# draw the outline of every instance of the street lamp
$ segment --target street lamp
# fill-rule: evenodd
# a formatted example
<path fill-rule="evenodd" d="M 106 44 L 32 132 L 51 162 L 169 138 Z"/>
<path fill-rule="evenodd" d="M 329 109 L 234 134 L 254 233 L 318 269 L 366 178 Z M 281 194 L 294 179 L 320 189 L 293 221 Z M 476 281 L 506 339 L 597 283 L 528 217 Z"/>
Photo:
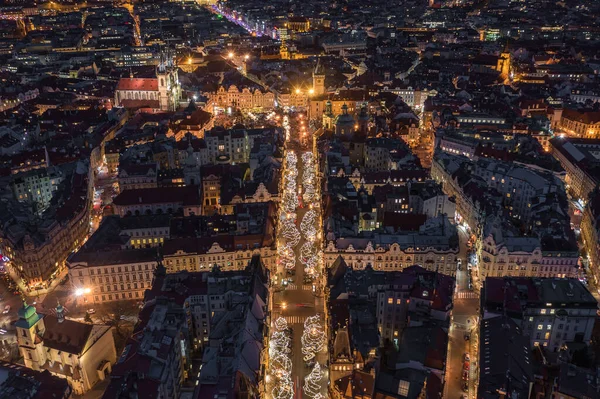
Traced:
<path fill-rule="evenodd" d="M 75 290 L 75 295 L 77 296 L 81 296 L 85 294 L 89 294 L 91 291 L 91 289 L 89 288 L 79 288 Z"/>
<path fill-rule="evenodd" d="M 300 89 L 296 89 L 295 92 L 296 94 L 300 94 L 301 92 L 301 90 Z"/>
<path fill-rule="evenodd" d="M 234 56 L 234 53 L 233 52 L 229 52 L 228 55 L 228 56 L 231 60 Z"/>
<path fill-rule="evenodd" d="M 309 89 L 309 93 L 310 95 L 314 94 L 314 89 L 310 88 L 312 89 Z"/>
<path fill-rule="evenodd" d="M 249 56 L 247 53 L 244 57 L 244 59 L 246 62 L 249 58 Z"/>

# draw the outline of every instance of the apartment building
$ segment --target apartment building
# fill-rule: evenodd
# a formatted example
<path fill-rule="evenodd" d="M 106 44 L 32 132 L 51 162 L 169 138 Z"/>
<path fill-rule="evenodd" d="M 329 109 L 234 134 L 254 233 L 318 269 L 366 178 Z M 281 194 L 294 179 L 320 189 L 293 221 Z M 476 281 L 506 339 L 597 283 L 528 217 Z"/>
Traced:
<path fill-rule="evenodd" d="M 113 199 L 114 213 L 122 217 L 143 215 L 180 213 L 187 216 L 192 215 L 199 215 L 202 213 L 200 192 L 198 186 L 187 186 L 185 187 L 171 187 L 167 189 L 160 187 L 131 189 L 123 191 Z"/>
<path fill-rule="evenodd" d="M 600 137 L 600 111 L 573 109 L 567 108 L 563 110 L 559 124 L 560 131 L 577 138 L 583 138 L 592 139 Z"/>
<path fill-rule="evenodd" d="M 56 167 L 41 168 L 15 174 L 11 175 L 11 179 L 10 186 L 17 201 L 22 202 L 36 204 L 36 208 L 41 212 L 49 206 L 51 200 L 63 179 L 60 169 Z"/>
<path fill-rule="evenodd" d="M 482 160 L 473 163 L 465 157 L 436 153 L 432 169 L 432 177 L 441 182 L 447 195 L 454 197 L 456 202 L 457 221 L 466 225 L 476 243 L 478 268 L 481 277 L 517 276 L 562 277 L 574 277 L 578 264 L 578 250 L 574 235 L 570 228 L 565 190 L 560 180 L 551 174 L 535 172 L 526 168 L 498 161 Z M 523 235 L 523 228 L 529 233 Z"/>
<path fill-rule="evenodd" d="M 67 263 L 72 289 L 81 293 L 78 299 L 85 303 L 102 303 L 120 300 L 131 300 L 142 301 L 145 292 L 151 285 L 157 260 L 160 256 L 168 273 L 189 272 L 204 272 L 213 270 L 232 271 L 245 270 L 254 256 L 259 255 L 264 265 L 270 269 L 276 266 L 274 231 L 275 206 L 267 203 L 237 205 L 235 215 L 180 217 L 169 215 L 146 215 L 121 218 L 115 216 L 107 217 L 85 246 L 68 258 Z"/>
<path fill-rule="evenodd" d="M 508 316 L 519 323 L 524 334 L 530 337 L 530 347 L 542 346 L 553 352 L 557 352 L 564 344 L 572 342 L 589 343 L 597 316 L 598 303 L 583 283 L 574 278 L 563 279 L 555 278 L 532 278 L 512 277 L 496 278 L 488 277 L 483 284 L 482 293 L 482 323 L 489 319 L 504 315 Z"/>
<path fill-rule="evenodd" d="M 590 194 L 600 181 L 600 140 L 594 139 L 587 139 L 565 138 L 558 137 L 550 140 L 553 155 L 557 158 L 567 173 L 565 181 L 569 191 L 576 199 L 580 199 L 585 202 Z"/>
<path fill-rule="evenodd" d="M 152 163 L 150 164 L 129 164 L 119 165 L 118 182 L 120 191 L 123 191 L 131 189 L 154 188 L 158 186 L 158 167 L 156 163 Z"/>
<path fill-rule="evenodd" d="M 135 333 L 128 341 L 123 352 L 115 365 L 108 388 L 104 394 L 104 399 L 141 394 L 140 387 L 147 393 L 146 397 L 161 398 L 178 398 L 184 383 L 197 381 L 197 390 L 211 398 L 218 392 L 231 389 L 232 380 L 235 387 L 233 391 L 250 391 L 257 394 L 262 363 L 262 344 L 268 330 L 264 324 L 266 320 L 268 272 L 261 263 L 260 258 L 256 256 L 247 270 L 228 272 L 219 271 L 195 273 L 185 272 L 169 274 L 161 264 L 157 267 L 151 289 L 147 291 Z M 196 349 L 204 353 L 199 375 L 190 373 L 190 353 Z M 151 365 L 153 373 L 149 373 L 147 365 Z M 239 386 L 239 382 L 244 382 L 244 389 Z"/>
<path fill-rule="evenodd" d="M 61 166 L 64 177 L 49 206 L 41 215 L 36 215 L 17 201 L 4 202 L 0 205 L 3 239 L 0 243 L 3 254 L 10 258 L 9 266 L 17 277 L 22 279 L 25 285 L 35 288 L 46 288 L 61 271 L 68 256 L 83 244 L 89 233 L 93 184 L 92 172 L 87 163 L 77 162 Z"/>
<path fill-rule="evenodd" d="M 366 236 L 349 236 L 336 238 L 335 234 L 329 233 L 326 238 L 327 242 L 323 252 L 323 256 L 326 267 L 330 267 L 340 256 L 351 268 L 361 270 L 369 266 L 376 270 L 389 271 L 401 271 L 410 266 L 419 265 L 430 271 L 436 271 L 452 276 L 456 274 L 457 260 L 459 249 L 456 228 L 443 215 L 426 221 L 417 232 L 412 231 L 405 234 L 388 234 L 381 232 L 376 232 Z"/>
<path fill-rule="evenodd" d="M 207 94 L 209 98 L 208 109 L 223 108 L 221 109 L 238 108 L 243 110 L 264 109 L 273 109 L 276 105 L 274 92 L 266 91 L 259 88 L 243 87 L 238 87 L 235 85 L 231 85 L 227 88 L 221 85 L 216 92 Z"/>
<path fill-rule="evenodd" d="M 587 260 L 595 282 L 600 281 L 600 191 L 596 190 L 591 194 L 588 202 L 585 208 L 581 224 L 581 236 L 587 252 Z"/>

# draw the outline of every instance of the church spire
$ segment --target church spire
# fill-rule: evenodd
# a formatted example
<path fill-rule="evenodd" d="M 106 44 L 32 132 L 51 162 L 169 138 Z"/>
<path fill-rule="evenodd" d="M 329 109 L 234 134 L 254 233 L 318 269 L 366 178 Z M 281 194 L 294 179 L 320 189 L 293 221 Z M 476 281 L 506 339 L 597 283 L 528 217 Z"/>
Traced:
<path fill-rule="evenodd" d="M 159 58 L 159 63 L 157 68 L 158 72 L 163 74 L 166 73 L 166 57 L 161 47 Z"/>
<path fill-rule="evenodd" d="M 57 299 L 57 307 L 55 308 L 58 321 L 60 323 L 64 322 L 64 309 L 63 307 Z"/>

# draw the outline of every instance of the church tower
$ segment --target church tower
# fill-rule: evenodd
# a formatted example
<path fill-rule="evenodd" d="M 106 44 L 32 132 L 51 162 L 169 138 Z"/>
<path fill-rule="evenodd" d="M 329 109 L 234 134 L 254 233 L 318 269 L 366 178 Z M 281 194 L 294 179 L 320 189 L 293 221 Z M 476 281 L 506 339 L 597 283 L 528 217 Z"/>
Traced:
<path fill-rule="evenodd" d="M 45 330 L 44 319 L 36 311 L 35 307 L 28 305 L 24 300 L 22 308 L 18 312 L 19 318 L 15 324 L 16 330 L 16 336 L 20 354 L 23 356 L 25 366 L 34 370 L 40 370 L 41 366 L 46 362 L 45 351 L 44 353 L 42 342 L 39 336 L 43 335 Z"/>
<path fill-rule="evenodd" d="M 323 115 L 323 121 L 322 121 L 324 129 L 331 129 L 331 131 L 334 127 L 335 117 L 332 110 L 332 104 L 330 100 L 329 99 L 326 103 L 325 111 Z"/>
<path fill-rule="evenodd" d="M 355 129 L 355 121 L 352 115 L 349 114 L 347 105 L 344 103 L 342 107 L 342 114 L 337 117 L 335 123 L 335 134 L 338 136 L 352 137 Z"/>
<path fill-rule="evenodd" d="M 190 139 L 189 145 L 187 149 L 187 156 L 185 161 L 183 173 L 184 173 L 184 180 L 186 186 L 200 186 L 201 178 L 200 173 L 200 169 L 194 156 L 193 148 Z"/>
<path fill-rule="evenodd" d="M 500 73 L 502 78 L 507 79 L 510 73 L 511 61 L 511 54 L 508 48 L 508 46 L 506 46 L 502 53 L 500 55 L 497 62 L 497 66 L 496 70 Z"/>
<path fill-rule="evenodd" d="M 315 68 L 313 72 L 313 86 L 314 94 L 317 96 L 323 95 L 325 92 L 325 72 L 320 63 L 320 59 L 319 59 Z"/>
<path fill-rule="evenodd" d="M 368 130 L 368 126 L 370 118 L 369 113 L 368 113 L 366 104 L 363 103 L 361 106 L 359 115 L 358 116 L 358 121 L 359 131 L 364 134 L 367 134 Z"/>
<path fill-rule="evenodd" d="M 172 54 L 168 51 L 165 53 L 161 52 L 159 63 L 156 70 L 156 76 L 158 80 L 159 102 L 160 109 L 164 111 L 173 111 L 177 110 L 181 96 L 181 87 L 178 78 L 177 68 L 174 64 Z"/>
<path fill-rule="evenodd" d="M 285 41 L 286 40 L 282 40 L 281 42 L 280 51 L 280 58 L 284 60 L 288 60 L 291 58 L 289 50 Z"/>

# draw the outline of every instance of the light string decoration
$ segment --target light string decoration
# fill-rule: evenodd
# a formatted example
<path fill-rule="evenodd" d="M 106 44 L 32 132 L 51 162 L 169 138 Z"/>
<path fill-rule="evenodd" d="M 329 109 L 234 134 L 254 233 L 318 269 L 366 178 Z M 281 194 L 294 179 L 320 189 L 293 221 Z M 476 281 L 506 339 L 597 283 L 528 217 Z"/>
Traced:
<path fill-rule="evenodd" d="M 302 160 L 304 164 L 303 182 L 304 188 L 303 200 L 308 203 L 313 202 L 316 198 L 316 193 L 314 185 L 316 174 L 316 166 L 314 156 L 312 152 L 305 152 L 302 156 Z"/>
<path fill-rule="evenodd" d="M 290 220 L 286 220 L 282 225 L 280 233 L 281 235 L 292 248 L 297 246 L 301 239 L 300 233 L 294 223 Z"/>
<path fill-rule="evenodd" d="M 280 245 L 277 250 L 278 251 L 279 261 L 282 266 L 286 269 L 294 269 L 296 261 L 293 249 L 287 242 L 286 244 Z"/>
<path fill-rule="evenodd" d="M 315 357 L 317 353 L 323 349 L 326 339 L 324 330 L 320 320 L 320 316 L 318 315 L 311 316 L 306 319 L 304 323 L 304 330 L 301 338 L 302 348 L 302 352 L 305 361 L 309 361 Z"/>
<path fill-rule="evenodd" d="M 276 399 L 292 399 L 294 394 L 294 385 L 291 379 L 292 363 L 290 356 L 291 352 L 290 346 L 291 342 L 288 331 L 288 323 L 282 316 L 275 320 L 273 331 L 269 341 L 269 356 L 270 360 L 269 369 L 269 374 L 273 379 L 272 397 Z"/>
<path fill-rule="evenodd" d="M 318 216 L 315 210 L 310 209 L 310 210 L 306 212 L 302 220 L 300 225 L 300 229 L 304 236 L 306 240 L 313 242 L 316 238 L 317 231 L 316 226 Z"/>
<path fill-rule="evenodd" d="M 317 361 L 314 366 L 310 373 L 305 377 L 303 389 L 304 393 L 308 396 L 314 398 L 318 398 L 322 397 L 321 390 L 321 381 L 324 376 L 319 363 Z"/>

